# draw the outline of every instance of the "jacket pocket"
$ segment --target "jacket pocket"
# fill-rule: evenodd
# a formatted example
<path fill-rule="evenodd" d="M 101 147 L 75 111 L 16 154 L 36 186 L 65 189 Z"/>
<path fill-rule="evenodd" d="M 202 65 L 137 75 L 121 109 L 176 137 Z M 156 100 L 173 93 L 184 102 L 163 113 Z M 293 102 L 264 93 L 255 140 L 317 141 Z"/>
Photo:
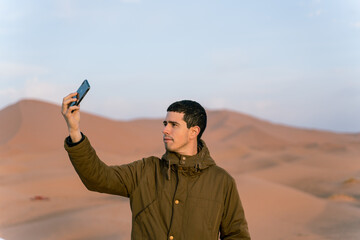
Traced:
<path fill-rule="evenodd" d="M 189 197 L 187 200 L 187 204 L 186 211 L 187 217 L 184 218 L 185 221 L 183 226 L 187 226 L 189 230 L 189 235 L 187 239 L 197 239 L 193 236 L 201 237 L 201 239 L 218 239 L 218 235 L 221 219 L 222 207 L 220 203 L 212 200 L 199 198 Z M 198 234 L 202 234 L 201 236 Z"/>

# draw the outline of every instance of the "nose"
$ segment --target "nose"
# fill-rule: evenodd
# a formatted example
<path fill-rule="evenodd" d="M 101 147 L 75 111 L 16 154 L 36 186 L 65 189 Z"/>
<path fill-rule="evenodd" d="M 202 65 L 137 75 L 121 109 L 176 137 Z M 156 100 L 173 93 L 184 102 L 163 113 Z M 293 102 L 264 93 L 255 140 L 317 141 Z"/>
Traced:
<path fill-rule="evenodd" d="M 165 135 L 169 135 L 169 128 L 167 124 L 166 127 L 165 125 L 162 131 L 163 134 Z"/>

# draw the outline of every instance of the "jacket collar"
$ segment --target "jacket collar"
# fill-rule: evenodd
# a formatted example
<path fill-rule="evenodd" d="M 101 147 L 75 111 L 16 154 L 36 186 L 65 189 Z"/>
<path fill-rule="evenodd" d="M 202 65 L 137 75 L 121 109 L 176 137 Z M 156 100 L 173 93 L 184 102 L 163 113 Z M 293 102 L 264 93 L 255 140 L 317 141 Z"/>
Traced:
<path fill-rule="evenodd" d="M 215 163 L 215 162 L 210 155 L 209 151 L 204 141 L 200 140 L 198 144 L 198 152 L 196 155 L 192 156 L 182 155 L 175 152 L 168 151 L 162 156 L 162 160 L 166 161 L 168 166 L 168 178 L 170 178 L 170 172 L 171 166 L 175 165 L 180 169 L 187 169 L 187 172 L 198 172 L 209 167 L 216 164 Z"/>

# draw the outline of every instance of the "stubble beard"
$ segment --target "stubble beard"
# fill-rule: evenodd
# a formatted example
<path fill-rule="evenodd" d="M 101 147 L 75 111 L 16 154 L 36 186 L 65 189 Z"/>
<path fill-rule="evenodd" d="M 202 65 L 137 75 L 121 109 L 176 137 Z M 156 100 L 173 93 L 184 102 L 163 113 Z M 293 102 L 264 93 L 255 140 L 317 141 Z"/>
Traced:
<path fill-rule="evenodd" d="M 188 143 L 189 142 L 182 143 L 181 145 L 177 146 L 176 145 L 173 139 L 170 143 L 171 144 L 167 143 L 164 143 L 165 149 L 166 151 L 173 152 L 181 154 L 180 152 L 182 150 L 180 149 L 184 149 Z"/>
<path fill-rule="evenodd" d="M 168 143 L 164 143 L 165 150 L 168 151 L 173 152 L 173 148 L 170 147 Z"/>

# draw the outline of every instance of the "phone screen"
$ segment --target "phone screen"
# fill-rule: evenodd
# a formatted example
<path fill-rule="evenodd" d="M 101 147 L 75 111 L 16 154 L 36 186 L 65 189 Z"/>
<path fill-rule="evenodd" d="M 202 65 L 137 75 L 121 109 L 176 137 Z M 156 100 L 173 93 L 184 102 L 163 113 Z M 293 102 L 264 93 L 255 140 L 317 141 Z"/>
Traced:
<path fill-rule="evenodd" d="M 87 80 L 85 79 L 77 91 L 77 96 L 75 96 L 73 97 L 78 99 L 77 100 L 76 102 L 72 102 L 70 105 L 70 106 L 79 105 L 82 100 L 85 96 L 88 91 L 90 90 L 90 86 Z"/>

